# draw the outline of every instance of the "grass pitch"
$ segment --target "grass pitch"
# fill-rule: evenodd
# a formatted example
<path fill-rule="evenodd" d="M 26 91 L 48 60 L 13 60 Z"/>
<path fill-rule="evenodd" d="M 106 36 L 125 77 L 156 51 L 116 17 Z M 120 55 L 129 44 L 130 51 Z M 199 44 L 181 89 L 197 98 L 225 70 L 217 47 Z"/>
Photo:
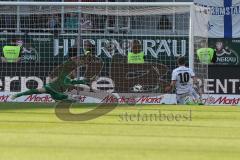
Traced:
<path fill-rule="evenodd" d="M 99 118 L 84 122 L 78 122 L 62 121 L 55 116 L 53 104 L 39 104 L 23 103 L 19 104 L 13 103 L 0 103 L 0 160 L 60 160 L 85 159 L 90 160 L 94 159 L 109 160 L 121 160 L 125 159 L 134 160 L 203 160 L 207 159 L 212 160 L 239 160 L 240 154 L 240 108 L 236 107 L 179 106 L 161 105 L 120 106 L 111 112 Z M 73 113 L 82 113 L 91 110 L 93 106 L 79 105 L 72 108 Z"/>

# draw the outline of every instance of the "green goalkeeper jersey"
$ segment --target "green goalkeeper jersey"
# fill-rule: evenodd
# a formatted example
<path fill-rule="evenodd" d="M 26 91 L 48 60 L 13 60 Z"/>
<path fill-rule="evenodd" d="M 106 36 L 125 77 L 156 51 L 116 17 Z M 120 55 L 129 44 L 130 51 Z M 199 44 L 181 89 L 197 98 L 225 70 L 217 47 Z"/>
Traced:
<path fill-rule="evenodd" d="M 53 89 L 58 92 L 65 92 L 69 87 L 69 85 L 67 85 L 64 83 L 64 79 L 75 69 L 77 68 L 77 66 L 76 62 L 72 61 L 68 61 L 66 62 L 57 68 L 52 72 L 51 77 L 56 77 L 56 79 L 52 82 L 51 82 L 47 85 L 49 86 Z"/>

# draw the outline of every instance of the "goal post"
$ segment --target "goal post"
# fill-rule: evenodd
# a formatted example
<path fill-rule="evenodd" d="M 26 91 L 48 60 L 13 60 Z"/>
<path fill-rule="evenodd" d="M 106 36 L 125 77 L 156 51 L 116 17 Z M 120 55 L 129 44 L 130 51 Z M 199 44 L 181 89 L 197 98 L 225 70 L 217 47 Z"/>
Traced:
<path fill-rule="evenodd" d="M 0 18 L 3 23 L 0 24 L 0 40 L 2 44 L 2 52 L 4 46 L 18 46 L 20 42 L 21 50 L 19 56 L 19 60 L 15 62 L 1 62 L 0 78 L 3 85 L 1 94 L 9 95 L 15 93 L 22 92 L 32 88 L 38 88 L 42 87 L 51 81 L 51 72 L 58 66 L 67 61 L 72 52 L 77 52 L 77 54 L 84 62 L 79 63 L 74 72 L 73 78 L 76 80 L 86 79 L 91 80 L 86 84 L 77 84 L 62 91 L 67 94 L 74 94 L 80 102 L 89 103 L 87 102 L 106 103 L 112 102 L 125 103 L 131 102 L 138 103 L 154 103 L 158 104 L 167 103 L 175 103 L 174 94 L 165 93 L 164 88 L 170 83 L 172 70 L 176 67 L 176 58 L 180 56 L 184 56 L 188 58 L 190 67 L 199 72 L 206 72 L 206 68 L 200 69 L 195 67 L 206 67 L 208 66 L 196 65 L 196 47 L 193 18 L 195 14 L 195 8 L 193 3 L 174 2 L 176 3 L 160 2 L 51 2 L 0 2 Z M 42 95 L 26 95 L 17 99 L 19 101 L 51 101 L 50 95 L 44 94 Z M 109 96 L 104 96 L 104 92 L 114 94 L 117 98 Z M 133 56 L 135 61 L 130 61 Z M 139 53 L 139 58 L 135 53 Z M 4 56 L 3 52 L 0 56 Z M 128 56 L 132 53 L 132 57 Z"/>

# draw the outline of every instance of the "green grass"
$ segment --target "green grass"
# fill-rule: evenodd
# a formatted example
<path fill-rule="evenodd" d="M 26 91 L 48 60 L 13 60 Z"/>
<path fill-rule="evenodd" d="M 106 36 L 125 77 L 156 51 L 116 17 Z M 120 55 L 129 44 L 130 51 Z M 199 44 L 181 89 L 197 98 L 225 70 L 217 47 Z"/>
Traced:
<path fill-rule="evenodd" d="M 82 122 L 72 122 L 59 120 L 54 113 L 54 106 L 51 104 L 32 104 L 0 103 L 0 160 L 70 160 L 75 159 L 80 160 L 90 160 L 94 159 L 101 160 L 121 160 L 125 159 L 134 160 L 208 160 L 239 160 L 240 154 L 240 108 L 236 107 L 178 106 L 162 105 L 120 106 L 108 114 L 93 120 Z M 192 118 L 179 121 L 163 121 L 146 118 L 146 116 L 157 114 L 160 110 L 162 114 L 182 115 L 191 113 L 188 111 L 191 110 Z M 92 106 L 77 105 L 73 107 L 73 113 L 81 113 L 90 110 Z M 140 112 L 141 116 L 139 120 L 133 117 L 133 121 L 122 119 L 126 113 L 129 115 L 136 115 Z"/>

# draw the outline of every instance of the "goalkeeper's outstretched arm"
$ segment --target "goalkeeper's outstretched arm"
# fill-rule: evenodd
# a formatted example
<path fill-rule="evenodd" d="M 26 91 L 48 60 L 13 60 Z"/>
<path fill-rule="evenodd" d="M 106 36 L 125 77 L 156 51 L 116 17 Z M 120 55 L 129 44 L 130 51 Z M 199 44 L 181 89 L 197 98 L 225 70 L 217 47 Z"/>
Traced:
<path fill-rule="evenodd" d="M 58 77 L 60 73 L 63 68 L 63 65 L 60 65 L 55 68 L 54 69 L 49 75 L 49 76 L 51 79 L 52 82 L 53 80 L 53 79 Z"/>
<path fill-rule="evenodd" d="M 68 76 L 66 76 L 64 80 L 64 84 L 66 85 L 70 85 L 83 84 L 87 84 L 88 82 L 88 80 L 87 79 L 83 79 L 79 80 L 72 79 Z"/>

